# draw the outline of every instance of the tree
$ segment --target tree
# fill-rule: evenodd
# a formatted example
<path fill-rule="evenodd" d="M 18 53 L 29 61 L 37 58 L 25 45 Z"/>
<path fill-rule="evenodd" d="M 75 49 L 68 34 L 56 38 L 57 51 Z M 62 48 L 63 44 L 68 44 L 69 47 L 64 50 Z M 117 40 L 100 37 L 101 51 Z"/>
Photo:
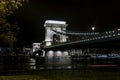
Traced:
<path fill-rule="evenodd" d="M 12 23 L 12 25 L 8 19 L 8 17 L 10 17 L 14 12 L 16 10 L 20 7 L 22 6 L 23 2 L 26 2 L 27 0 L 26 1 L 22 0 L 0 0 L 0 44 L 1 42 L 2 46 L 6 46 L 13 47 L 14 43 L 17 41 L 16 37 L 18 30 L 19 32 L 19 26 L 18 28 L 17 24 L 13 23 L 15 24 Z"/>

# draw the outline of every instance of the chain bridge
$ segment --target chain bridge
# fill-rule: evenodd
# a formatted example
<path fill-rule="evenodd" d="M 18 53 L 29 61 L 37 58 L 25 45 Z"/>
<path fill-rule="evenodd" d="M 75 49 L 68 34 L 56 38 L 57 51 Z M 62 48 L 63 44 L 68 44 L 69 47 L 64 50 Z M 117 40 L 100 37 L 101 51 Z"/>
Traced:
<path fill-rule="evenodd" d="M 87 55 L 87 57 L 89 56 L 93 57 L 95 53 L 97 57 L 97 55 L 96 53 L 102 54 L 103 58 L 108 55 L 103 55 L 107 53 L 111 55 L 111 53 L 118 53 L 119 55 L 120 51 L 119 50 L 115 51 L 111 51 L 106 49 L 107 48 L 112 48 L 113 50 L 113 46 L 115 48 L 119 48 L 120 32 L 120 28 L 117 28 L 113 30 L 101 32 L 89 31 L 91 32 L 80 32 L 78 33 L 70 31 L 67 31 L 66 28 L 68 25 L 65 21 L 47 20 L 46 20 L 44 25 L 45 29 L 45 40 L 40 44 L 41 46 L 42 47 L 33 53 L 43 53 L 44 56 L 43 57 L 45 56 L 46 59 L 48 64 L 54 63 L 56 62 L 58 64 L 67 64 L 71 63 L 71 57 L 69 56 L 78 55 Z M 93 49 L 88 49 L 91 48 Z M 99 49 L 96 49 L 97 48 Z"/>
<path fill-rule="evenodd" d="M 120 36 L 120 28 L 117 28 L 113 30 L 102 32 L 100 32 L 102 33 L 93 31 L 89 32 L 83 32 L 75 33 L 77 32 L 67 31 L 66 29 L 67 23 L 66 25 L 64 21 L 64 24 L 57 22 L 59 23 L 54 23 L 54 20 L 52 24 L 49 20 L 48 22 L 46 22 L 44 26 L 45 26 L 46 30 L 46 36 L 44 44 L 44 49 L 48 50 L 53 49 L 53 50 L 57 49 L 55 50 L 59 49 L 63 49 L 66 50 L 64 49 L 79 48 L 90 47 L 94 47 L 96 43 L 96 47 L 100 45 L 101 45 L 102 48 L 103 44 L 105 47 L 106 43 L 112 43 L 114 42 L 116 44 L 115 42 L 119 42 Z"/>

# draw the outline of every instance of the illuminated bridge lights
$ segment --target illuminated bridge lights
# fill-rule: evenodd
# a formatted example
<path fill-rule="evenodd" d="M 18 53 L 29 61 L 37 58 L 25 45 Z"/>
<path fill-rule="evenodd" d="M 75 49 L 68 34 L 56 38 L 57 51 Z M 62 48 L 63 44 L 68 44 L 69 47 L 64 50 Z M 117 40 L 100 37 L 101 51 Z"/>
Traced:
<path fill-rule="evenodd" d="M 61 21 L 53 20 L 46 20 L 45 23 L 56 24 L 66 24 L 66 22 L 65 21 Z"/>
<path fill-rule="evenodd" d="M 100 34 L 96 36 L 93 36 L 93 38 L 91 38 L 80 40 L 80 42 L 84 42 L 96 40 L 107 39 L 109 40 L 109 38 L 115 38 L 113 37 L 117 36 L 115 32 L 116 31 L 107 31 L 107 32 Z M 120 33 L 118 33 L 118 37 L 120 34 Z M 90 33 L 86 33 L 84 34 L 88 34 Z M 93 32 L 92 34 L 94 34 Z"/>
<path fill-rule="evenodd" d="M 67 44 L 65 45 L 69 44 L 73 44 L 79 42 L 77 43 L 81 42 L 79 43 L 84 43 L 92 41 L 96 41 L 94 42 L 101 41 L 112 40 L 112 39 L 114 40 L 119 39 L 120 34 L 120 30 L 119 28 L 114 30 L 108 31 L 102 32 L 104 33 L 94 32 L 82 32 L 78 33 L 69 31 L 66 30 L 66 25 L 67 25 L 65 21 L 48 20 L 46 20 L 45 23 L 44 27 L 46 28 L 46 32 L 49 32 L 45 35 L 47 35 L 46 40 L 45 38 L 46 46 L 52 46 L 53 36 L 55 34 L 60 36 L 60 39 L 61 45 Z M 68 40 L 66 39 L 69 39 L 69 42 L 67 42 Z M 54 45 L 58 45 L 60 44 L 56 44 Z M 77 38 L 74 38 L 75 37 Z M 64 43 L 65 42 L 67 43 Z"/>
<path fill-rule="evenodd" d="M 120 29 L 116 29 L 119 31 L 120 31 Z"/>

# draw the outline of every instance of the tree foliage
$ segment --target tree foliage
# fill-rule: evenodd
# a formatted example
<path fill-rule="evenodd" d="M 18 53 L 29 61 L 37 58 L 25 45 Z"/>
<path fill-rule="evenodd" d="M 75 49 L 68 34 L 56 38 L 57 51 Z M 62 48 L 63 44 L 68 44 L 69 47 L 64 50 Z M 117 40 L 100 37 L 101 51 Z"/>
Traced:
<path fill-rule="evenodd" d="M 22 6 L 23 2 L 26 2 L 23 0 L 0 0 L 0 43 L 4 44 L 2 45 L 8 45 L 6 46 L 12 47 L 15 42 L 17 41 L 16 37 L 18 30 L 19 32 L 19 26 L 18 28 L 17 24 L 11 24 L 8 19 L 8 17 L 12 15 L 14 12 L 16 10 L 20 7 Z"/>

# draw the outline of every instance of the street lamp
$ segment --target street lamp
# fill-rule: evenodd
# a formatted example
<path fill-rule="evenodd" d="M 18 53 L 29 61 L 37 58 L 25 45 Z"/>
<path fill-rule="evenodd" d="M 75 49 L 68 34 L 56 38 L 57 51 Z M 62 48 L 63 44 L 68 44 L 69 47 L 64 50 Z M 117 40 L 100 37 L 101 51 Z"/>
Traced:
<path fill-rule="evenodd" d="M 92 27 L 92 31 L 96 30 L 95 29 L 95 27 Z"/>

